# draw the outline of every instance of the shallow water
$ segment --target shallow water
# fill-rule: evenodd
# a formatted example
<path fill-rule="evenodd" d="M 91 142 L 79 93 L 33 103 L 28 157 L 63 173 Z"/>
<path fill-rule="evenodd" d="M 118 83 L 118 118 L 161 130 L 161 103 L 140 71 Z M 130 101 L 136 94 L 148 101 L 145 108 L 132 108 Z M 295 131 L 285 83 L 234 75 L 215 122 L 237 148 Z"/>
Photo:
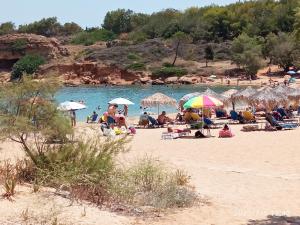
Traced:
<path fill-rule="evenodd" d="M 69 100 L 80 101 L 80 100 L 84 101 L 88 108 L 83 110 L 77 111 L 77 116 L 78 120 L 83 121 L 86 119 L 87 115 L 91 114 L 95 110 L 99 115 L 106 111 L 109 101 L 115 98 L 120 97 L 126 98 L 130 100 L 136 104 L 129 107 L 129 116 L 137 116 L 141 114 L 140 105 L 140 101 L 144 98 L 149 96 L 157 92 L 163 93 L 178 100 L 184 95 L 189 93 L 196 92 L 201 92 L 206 90 L 208 86 L 185 85 L 175 86 L 123 86 L 103 87 L 105 86 L 97 87 L 66 87 L 62 89 L 57 93 L 56 98 L 58 103 Z M 210 88 L 218 93 L 221 93 L 234 87 L 220 86 L 214 87 L 208 87 Z M 173 113 L 177 111 L 177 108 L 167 107 L 161 107 L 161 110 L 165 110 L 169 113 Z M 146 110 L 157 114 L 157 108 L 151 108 Z M 122 105 L 120 108 L 122 109 Z"/>

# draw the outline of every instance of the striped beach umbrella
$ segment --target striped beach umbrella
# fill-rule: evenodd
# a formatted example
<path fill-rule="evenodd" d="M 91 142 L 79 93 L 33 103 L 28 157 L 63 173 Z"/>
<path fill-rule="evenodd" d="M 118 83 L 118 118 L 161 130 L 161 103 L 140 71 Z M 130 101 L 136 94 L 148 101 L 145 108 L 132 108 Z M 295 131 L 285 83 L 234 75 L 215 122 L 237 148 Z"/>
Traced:
<path fill-rule="evenodd" d="M 210 108 L 223 106 L 223 103 L 219 100 L 213 97 L 205 95 L 200 95 L 202 96 L 198 96 L 191 99 L 187 102 L 185 103 L 183 107 L 187 109 L 188 108 L 193 108 L 197 109 L 202 108 Z"/>

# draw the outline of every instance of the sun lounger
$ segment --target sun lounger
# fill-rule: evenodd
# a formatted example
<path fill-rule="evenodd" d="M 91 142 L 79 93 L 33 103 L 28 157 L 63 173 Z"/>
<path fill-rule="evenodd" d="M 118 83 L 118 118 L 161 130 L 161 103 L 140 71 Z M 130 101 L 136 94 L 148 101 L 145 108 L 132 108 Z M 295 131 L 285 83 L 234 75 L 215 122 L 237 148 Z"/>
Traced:
<path fill-rule="evenodd" d="M 172 132 L 163 132 L 161 136 L 161 139 L 166 140 L 174 139 L 182 137 L 188 136 L 192 133 L 191 132 L 189 129 L 185 129 L 183 130 L 179 130 Z"/>
<path fill-rule="evenodd" d="M 245 125 L 247 126 L 243 126 L 242 131 L 246 132 L 257 131 L 259 130 L 259 126 L 257 125 Z"/>
<path fill-rule="evenodd" d="M 271 115 L 267 115 L 266 118 L 267 121 L 269 122 L 271 126 L 276 128 L 277 130 L 288 129 L 294 129 L 298 127 L 299 125 L 299 123 L 293 122 L 284 122 L 278 121 Z"/>

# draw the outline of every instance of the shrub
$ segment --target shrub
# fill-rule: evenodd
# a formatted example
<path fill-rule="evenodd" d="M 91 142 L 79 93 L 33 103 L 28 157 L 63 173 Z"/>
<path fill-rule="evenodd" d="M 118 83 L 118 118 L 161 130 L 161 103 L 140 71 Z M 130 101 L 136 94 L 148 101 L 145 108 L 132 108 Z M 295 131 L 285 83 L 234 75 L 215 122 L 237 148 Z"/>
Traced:
<path fill-rule="evenodd" d="M 91 45 L 98 41 L 107 41 L 115 39 L 115 35 L 113 32 L 103 29 L 93 29 L 95 30 L 88 31 L 84 31 L 79 33 L 73 38 L 71 42 L 74 44 L 80 44 L 87 45 L 85 46 Z"/>
<path fill-rule="evenodd" d="M 40 65 L 44 64 L 45 62 L 44 58 L 40 57 L 42 56 L 34 55 L 26 55 L 15 63 L 12 69 L 11 79 L 13 80 L 18 79 L 22 77 L 23 73 L 30 74 L 32 74 L 36 72 Z"/>
<path fill-rule="evenodd" d="M 197 198 L 196 194 L 192 188 L 184 183 L 178 182 L 176 173 L 171 172 L 159 161 L 146 157 L 127 169 L 118 171 L 113 178 L 111 192 L 123 200 L 137 206 L 151 206 L 156 208 L 187 207 L 193 205 Z"/>
<path fill-rule="evenodd" d="M 11 44 L 10 48 L 13 52 L 24 53 L 24 51 L 26 48 L 28 43 L 26 39 L 19 39 L 17 40 Z"/>
<path fill-rule="evenodd" d="M 152 74 L 156 76 L 162 77 L 177 76 L 182 76 L 187 74 L 189 72 L 186 69 L 178 67 L 161 67 L 163 68 L 155 69 Z"/>
<path fill-rule="evenodd" d="M 141 57 L 134 53 L 129 53 L 127 56 L 128 59 L 133 60 L 139 60 L 140 58 Z"/>
<path fill-rule="evenodd" d="M 146 34 L 143 32 L 133 32 L 129 33 L 128 39 L 134 43 L 132 44 L 138 44 L 143 42 L 147 40 L 148 38 L 147 34 Z"/>
<path fill-rule="evenodd" d="M 133 63 L 126 67 L 127 69 L 134 70 L 145 70 L 146 68 L 144 63 L 142 63 L 136 62 L 138 63 Z"/>

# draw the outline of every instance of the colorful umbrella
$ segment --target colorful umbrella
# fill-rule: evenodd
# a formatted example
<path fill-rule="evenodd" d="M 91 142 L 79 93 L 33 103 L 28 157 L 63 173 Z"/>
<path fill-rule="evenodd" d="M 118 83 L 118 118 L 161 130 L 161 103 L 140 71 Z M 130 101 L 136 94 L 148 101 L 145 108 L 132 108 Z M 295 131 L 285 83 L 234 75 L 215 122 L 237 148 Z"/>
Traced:
<path fill-rule="evenodd" d="M 210 108 L 223 106 L 223 103 L 219 100 L 213 97 L 205 95 L 200 95 L 202 96 L 198 96 L 191 99 L 187 102 L 185 103 L 183 107 L 186 108 Z"/>

